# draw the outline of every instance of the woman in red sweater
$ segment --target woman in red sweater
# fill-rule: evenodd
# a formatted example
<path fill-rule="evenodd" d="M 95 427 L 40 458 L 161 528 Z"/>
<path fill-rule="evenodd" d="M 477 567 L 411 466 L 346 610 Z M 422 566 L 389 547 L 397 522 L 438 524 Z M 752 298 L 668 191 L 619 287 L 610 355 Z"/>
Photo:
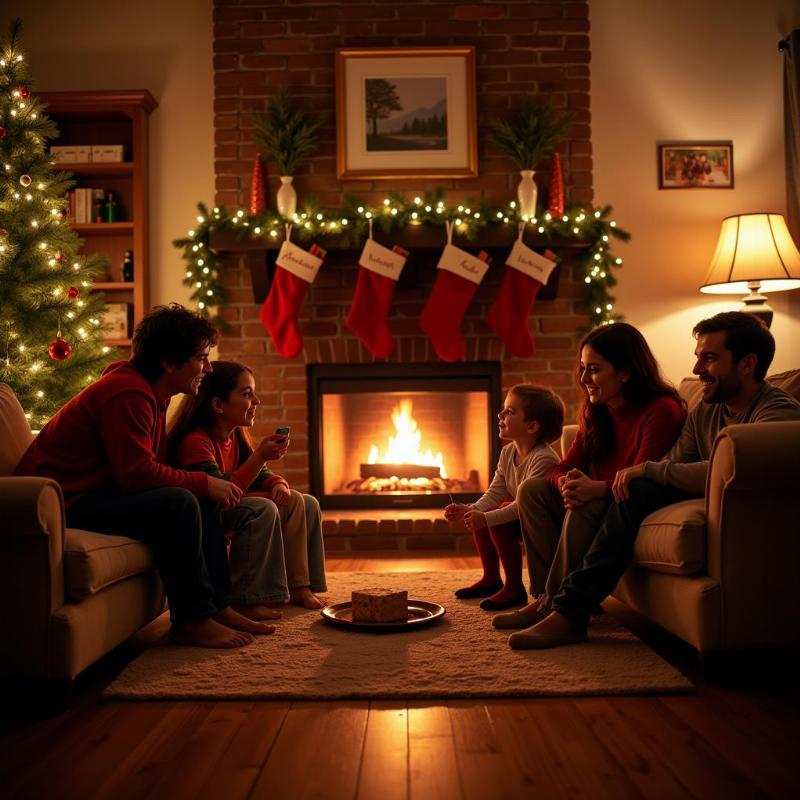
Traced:
<path fill-rule="evenodd" d="M 583 396 L 578 413 L 578 432 L 563 461 L 554 468 L 549 478 L 525 481 L 518 489 L 517 499 L 525 542 L 533 601 L 520 610 L 495 616 L 492 623 L 498 628 L 521 628 L 533 625 L 549 613 L 551 600 L 566 576 L 581 563 L 613 498 L 611 489 L 615 475 L 621 469 L 646 461 L 658 461 L 666 454 L 679 435 L 685 418 L 685 405 L 675 389 L 662 378 L 658 365 L 645 339 L 635 327 L 625 323 L 616 323 L 595 329 L 585 336 L 579 347 L 576 377 Z"/>
<path fill-rule="evenodd" d="M 270 607 L 275 604 L 289 602 L 311 609 L 323 608 L 324 603 L 314 593 L 326 591 L 324 555 L 319 504 L 315 498 L 291 489 L 285 478 L 272 472 L 265 463 L 283 457 L 289 443 L 288 437 L 273 433 L 254 445 L 250 433 L 260 401 L 256 393 L 253 372 L 247 367 L 236 362 L 216 361 L 211 364 L 212 372 L 205 377 L 196 396 L 187 396 L 170 428 L 168 446 L 170 458 L 184 469 L 226 478 L 239 486 L 244 494 L 236 507 L 221 513 L 224 529 L 231 532 L 230 561 L 233 607 L 245 616 L 262 620 L 278 618 L 281 614 Z"/>

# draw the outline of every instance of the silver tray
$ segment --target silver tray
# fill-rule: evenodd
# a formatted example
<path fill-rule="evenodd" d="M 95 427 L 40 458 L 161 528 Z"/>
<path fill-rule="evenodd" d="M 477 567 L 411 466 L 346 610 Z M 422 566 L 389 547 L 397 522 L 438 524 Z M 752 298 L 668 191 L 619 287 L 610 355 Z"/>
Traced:
<path fill-rule="evenodd" d="M 434 622 L 445 615 L 445 607 L 435 603 L 419 600 L 409 599 L 408 604 L 408 616 L 406 620 L 400 620 L 392 622 L 357 622 L 352 619 L 352 605 L 350 601 L 340 603 L 327 606 L 321 610 L 321 617 L 328 623 L 345 629 L 361 631 L 378 632 L 398 632 L 418 629 Z"/>

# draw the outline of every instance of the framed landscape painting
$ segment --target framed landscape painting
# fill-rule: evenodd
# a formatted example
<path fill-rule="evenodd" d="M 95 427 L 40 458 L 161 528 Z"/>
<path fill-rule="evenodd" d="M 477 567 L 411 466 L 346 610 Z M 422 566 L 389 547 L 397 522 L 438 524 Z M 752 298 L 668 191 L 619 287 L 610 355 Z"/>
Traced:
<path fill-rule="evenodd" d="M 682 142 L 658 143 L 659 189 L 686 189 L 695 188 L 718 189 L 733 188 L 733 148 L 731 140 L 717 142 Z"/>
<path fill-rule="evenodd" d="M 340 179 L 383 179 L 400 177 L 449 178 L 473 177 L 477 175 L 477 148 L 474 47 L 411 47 L 382 49 L 340 49 L 336 51 L 337 174 Z"/>

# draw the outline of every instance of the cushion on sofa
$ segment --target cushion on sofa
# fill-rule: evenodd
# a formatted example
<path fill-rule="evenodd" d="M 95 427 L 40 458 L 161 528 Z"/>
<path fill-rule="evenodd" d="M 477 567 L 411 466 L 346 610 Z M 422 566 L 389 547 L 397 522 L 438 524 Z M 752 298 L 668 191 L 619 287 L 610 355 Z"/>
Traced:
<path fill-rule="evenodd" d="M 13 390 L 7 384 L 0 384 L 0 441 L 2 445 L 0 449 L 0 477 L 6 477 L 11 476 L 18 463 L 34 438 L 23 410 Z"/>
<path fill-rule="evenodd" d="M 683 575 L 692 575 L 703 569 L 706 562 L 706 519 L 704 498 L 698 498 L 670 505 L 648 515 L 642 523 L 634 546 L 633 565 L 652 571 Z"/>
<path fill-rule="evenodd" d="M 767 380 L 774 385 L 782 389 L 800 401 L 800 369 L 794 369 L 783 372 L 768 375 Z M 679 385 L 679 392 L 687 404 L 689 411 L 702 399 L 702 385 L 697 377 L 693 376 L 684 378 Z"/>
<path fill-rule="evenodd" d="M 126 537 L 96 533 L 70 528 L 65 531 L 64 561 L 65 567 L 65 593 L 70 601 L 78 602 L 116 582 L 151 569 L 154 563 L 152 551 L 148 545 Z"/>

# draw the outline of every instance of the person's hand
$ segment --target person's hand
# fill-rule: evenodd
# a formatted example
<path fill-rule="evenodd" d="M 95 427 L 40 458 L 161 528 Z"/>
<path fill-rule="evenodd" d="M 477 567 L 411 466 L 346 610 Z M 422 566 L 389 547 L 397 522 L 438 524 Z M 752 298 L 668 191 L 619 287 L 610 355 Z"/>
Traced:
<path fill-rule="evenodd" d="M 256 450 L 260 458 L 266 461 L 272 461 L 282 458 L 289 446 L 289 437 L 275 434 L 271 434 L 261 440 L 257 446 Z"/>
<path fill-rule="evenodd" d="M 211 500 L 219 504 L 223 510 L 229 510 L 238 505 L 243 493 L 241 488 L 234 483 L 214 476 L 208 475 L 208 495 Z"/>
<path fill-rule="evenodd" d="M 645 477 L 645 464 L 642 463 L 637 465 L 620 470 L 617 472 L 612 485 L 612 494 L 616 502 L 621 502 L 629 498 L 629 484 L 631 480 L 639 479 Z"/>
<path fill-rule="evenodd" d="M 605 481 L 594 481 L 578 469 L 572 469 L 566 475 L 561 485 L 561 494 L 565 507 L 570 510 L 582 507 L 589 501 L 605 494 Z"/>
<path fill-rule="evenodd" d="M 444 508 L 444 516 L 447 521 L 459 521 L 470 508 L 468 505 L 457 503 L 451 503 Z"/>
<path fill-rule="evenodd" d="M 286 505 L 288 503 L 290 496 L 290 490 L 288 486 L 282 483 L 276 483 L 269 492 L 269 498 L 279 507 Z"/>
<path fill-rule="evenodd" d="M 484 512 L 473 509 L 469 509 L 464 515 L 464 523 L 466 528 L 472 532 L 481 530 L 487 527 L 486 517 Z"/>

